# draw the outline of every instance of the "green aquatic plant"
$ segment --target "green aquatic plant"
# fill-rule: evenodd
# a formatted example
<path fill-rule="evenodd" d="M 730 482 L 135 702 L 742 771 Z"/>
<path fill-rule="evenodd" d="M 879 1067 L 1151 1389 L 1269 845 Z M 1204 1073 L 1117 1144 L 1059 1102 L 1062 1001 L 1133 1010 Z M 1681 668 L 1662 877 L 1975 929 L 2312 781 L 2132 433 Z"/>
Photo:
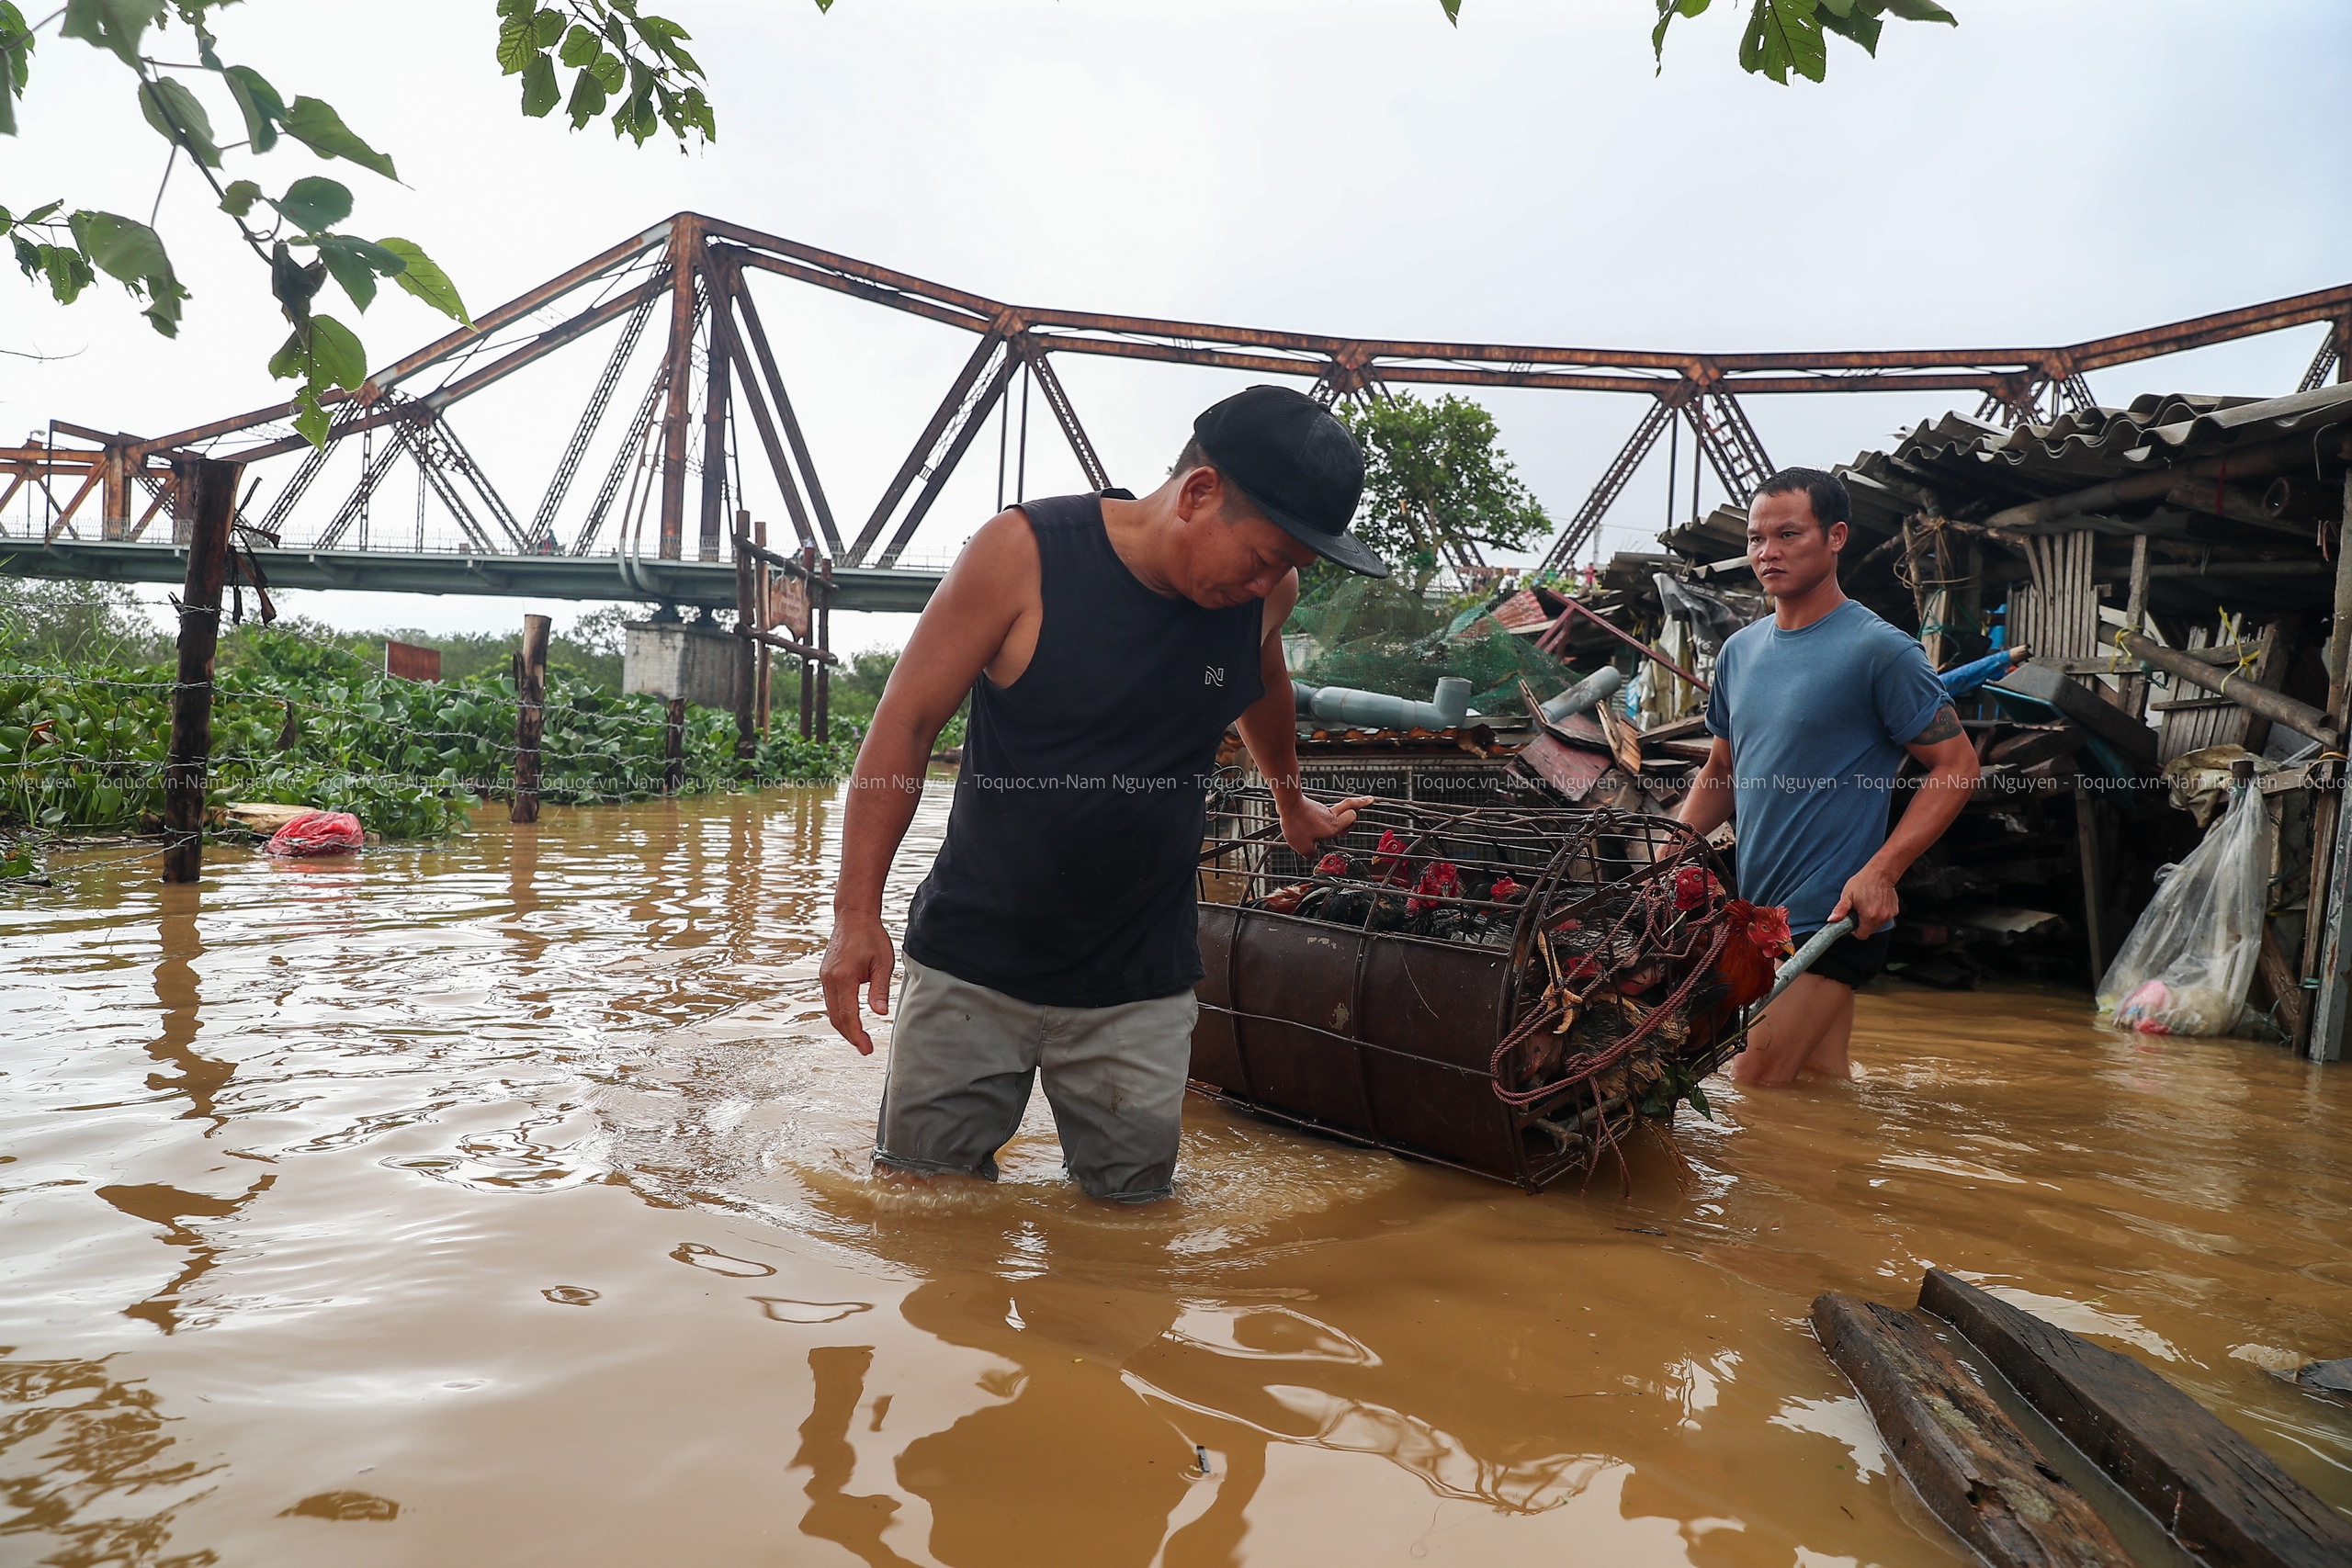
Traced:
<path fill-rule="evenodd" d="M 384 838 L 437 838 L 461 829 L 469 807 L 512 791 L 518 695 L 511 675 L 478 675 L 442 685 L 390 678 L 348 649 L 266 629 L 244 637 L 240 660 L 217 674 L 207 805 L 261 799 L 351 812 Z M 57 831 L 134 829 L 162 815 L 173 671 L 161 665 L 85 664 L 37 669 L 12 658 L 0 662 L 0 822 Z M 545 707 L 540 798 L 554 805 L 639 799 L 662 791 L 666 772 L 666 706 L 654 696 L 625 694 L 552 671 Z M 848 773 L 854 749 L 772 732 L 749 760 L 736 759 L 731 715 L 689 708 L 684 734 L 684 790 L 695 793 L 832 782 Z"/>

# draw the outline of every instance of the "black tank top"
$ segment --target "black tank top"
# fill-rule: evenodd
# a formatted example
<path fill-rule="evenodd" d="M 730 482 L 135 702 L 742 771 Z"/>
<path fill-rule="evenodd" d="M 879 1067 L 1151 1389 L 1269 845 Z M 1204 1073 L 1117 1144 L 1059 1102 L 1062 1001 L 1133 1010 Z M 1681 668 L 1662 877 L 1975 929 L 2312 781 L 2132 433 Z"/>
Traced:
<path fill-rule="evenodd" d="M 1261 696 L 1261 600 L 1215 610 L 1146 589 L 1110 546 L 1099 495 L 1023 502 L 1038 548 L 1043 615 L 1035 653 L 1019 680 L 1001 688 L 983 674 L 973 688 L 961 773 L 937 861 L 911 901 L 905 950 L 922 964 L 1035 1005 L 1095 1008 L 1174 995 L 1201 978 L 1194 872 L 1205 826 L 1205 784 L 1226 728 Z"/>

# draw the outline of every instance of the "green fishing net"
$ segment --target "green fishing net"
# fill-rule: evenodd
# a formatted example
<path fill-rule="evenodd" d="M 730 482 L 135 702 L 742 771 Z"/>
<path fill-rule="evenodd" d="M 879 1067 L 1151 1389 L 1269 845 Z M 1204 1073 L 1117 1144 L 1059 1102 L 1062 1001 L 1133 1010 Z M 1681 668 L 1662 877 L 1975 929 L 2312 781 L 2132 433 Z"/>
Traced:
<path fill-rule="evenodd" d="M 1484 601 L 1448 604 L 1430 600 L 1391 579 L 1351 578 L 1311 604 L 1300 604 L 1283 630 L 1294 677 L 1310 686 L 1342 686 L 1427 701 L 1442 677 L 1464 677 L 1474 685 L 1469 705 L 1477 713 L 1525 715 L 1518 683 L 1523 677 L 1546 699 L 1577 681 L 1580 671 L 1535 648 L 1535 637 L 1513 635 L 1487 615 Z"/>

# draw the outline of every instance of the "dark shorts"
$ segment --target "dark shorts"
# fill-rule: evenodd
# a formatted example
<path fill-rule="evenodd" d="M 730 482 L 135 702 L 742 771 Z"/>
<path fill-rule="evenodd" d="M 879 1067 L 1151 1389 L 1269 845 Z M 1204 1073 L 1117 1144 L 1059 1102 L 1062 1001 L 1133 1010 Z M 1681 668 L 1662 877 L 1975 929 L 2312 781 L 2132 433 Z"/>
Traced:
<path fill-rule="evenodd" d="M 1836 942 L 1806 972 L 1838 982 L 1857 990 L 1883 971 L 1889 956 L 1893 928 L 1889 924 L 1867 939 L 1859 939 L 1850 933 Z M 1812 932 L 1795 938 L 1796 945 L 1802 947 Z"/>

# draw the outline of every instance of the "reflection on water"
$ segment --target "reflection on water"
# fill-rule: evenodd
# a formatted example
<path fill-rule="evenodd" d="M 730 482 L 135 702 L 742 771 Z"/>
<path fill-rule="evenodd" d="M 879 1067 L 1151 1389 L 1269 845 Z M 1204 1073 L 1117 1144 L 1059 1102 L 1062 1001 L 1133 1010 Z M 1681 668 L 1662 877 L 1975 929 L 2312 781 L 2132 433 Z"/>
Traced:
<path fill-rule="evenodd" d="M 1092 1205 L 1068 1186 L 1042 1106 L 1004 1153 L 997 1188 L 879 1186 L 865 1168 L 882 1069 L 828 1036 L 815 982 L 838 818 L 829 793 L 495 818 L 455 845 L 288 868 L 220 851 L 202 886 L 163 889 L 126 865 L 6 896 L 0 994 L 0 1561 L 68 1564 L 759 1562 L 1174 1568 L 1330 1561 L 1765 1564 L 1959 1562 L 1905 1496 L 1867 1418 L 1804 1326 L 1810 1299 L 1830 1288 L 1904 1303 L 1932 1263 L 2160 1367 L 2336 1505 L 2352 1509 L 2352 1413 L 2301 1393 L 2268 1369 L 2352 1351 L 2352 1069 L 2315 1069 L 2245 1043 L 2127 1040 L 2086 1026 L 2078 998 L 2030 991 L 1951 997 L 1894 987 L 1866 998 L 1856 1037 L 1863 1080 L 1757 1099 L 1721 1086 L 1717 1123 L 1685 1122 L 1674 1149 L 1634 1144 L 1625 1172 L 1538 1198 L 1190 1107 L 1179 1198 L 1141 1211 Z M 945 792 L 933 790 L 891 888 L 900 908 L 936 839 Z"/>

